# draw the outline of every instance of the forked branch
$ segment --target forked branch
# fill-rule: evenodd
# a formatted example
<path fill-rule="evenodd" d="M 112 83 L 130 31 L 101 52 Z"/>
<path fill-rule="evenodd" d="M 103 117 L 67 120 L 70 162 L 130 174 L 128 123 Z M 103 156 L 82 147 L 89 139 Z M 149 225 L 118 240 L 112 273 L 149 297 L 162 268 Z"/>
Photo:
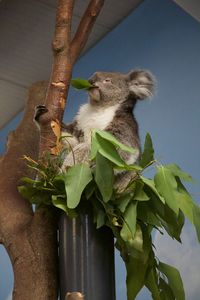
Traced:
<path fill-rule="evenodd" d="M 73 39 L 71 39 L 71 30 L 72 16 L 74 4 L 74 0 L 59 0 L 56 19 L 56 27 L 54 39 L 52 44 L 54 55 L 54 63 L 45 102 L 48 112 L 41 116 L 40 121 L 41 128 L 40 151 L 40 158 L 47 151 L 55 154 L 56 138 L 52 129 L 56 122 L 59 128 L 62 121 L 65 106 L 73 67 L 74 64 L 85 45 L 96 19 L 99 14 L 104 3 L 104 0 L 91 0 L 81 20 Z"/>

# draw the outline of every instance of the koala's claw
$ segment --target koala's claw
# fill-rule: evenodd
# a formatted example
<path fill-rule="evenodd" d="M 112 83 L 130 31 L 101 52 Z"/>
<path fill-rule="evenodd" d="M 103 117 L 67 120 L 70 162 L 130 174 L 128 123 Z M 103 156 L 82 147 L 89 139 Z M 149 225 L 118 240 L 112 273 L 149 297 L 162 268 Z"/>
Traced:
<path fill-rule="evenodd" d="M 38 121 L 41 115 L 47 112 L 48 112 L 48 110 L 45 105 L 39 105 L 35 107 L 35 112 L 34 117 L 35 121 Z"/>

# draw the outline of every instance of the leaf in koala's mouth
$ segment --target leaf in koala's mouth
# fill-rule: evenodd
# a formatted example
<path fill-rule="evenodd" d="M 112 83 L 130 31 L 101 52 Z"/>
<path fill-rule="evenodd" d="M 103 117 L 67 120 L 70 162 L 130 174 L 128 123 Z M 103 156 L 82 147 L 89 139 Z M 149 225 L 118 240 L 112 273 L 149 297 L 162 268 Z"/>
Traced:
<path fill-rule="evenodd" d="M 71 84 L 74 88 L 78 89 L 81 89 L 88 90 L 94 87 L 89 81 L 84 79 L 78 78 L 74 79 L 71 80 Z"/>

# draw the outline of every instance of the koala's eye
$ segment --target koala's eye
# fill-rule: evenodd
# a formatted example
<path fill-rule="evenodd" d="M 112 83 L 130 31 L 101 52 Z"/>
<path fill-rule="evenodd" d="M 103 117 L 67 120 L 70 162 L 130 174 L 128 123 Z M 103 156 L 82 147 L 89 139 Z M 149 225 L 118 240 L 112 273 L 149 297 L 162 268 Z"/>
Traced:
<path fill-rule="evenodd" d="M 103 83 L 112 83 L 112 82 L 111 78 L 107 78 L 103 80 Z"/>

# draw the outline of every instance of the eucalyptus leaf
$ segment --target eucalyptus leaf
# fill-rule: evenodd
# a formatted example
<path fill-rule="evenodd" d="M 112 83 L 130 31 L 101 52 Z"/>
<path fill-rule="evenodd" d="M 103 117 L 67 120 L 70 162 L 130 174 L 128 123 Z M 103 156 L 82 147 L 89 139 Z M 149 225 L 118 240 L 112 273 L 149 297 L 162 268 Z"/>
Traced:
<path fill-rule="evenodd" d="M 85 196 L 87 200 L 91 200 L 90 199 L 94 193 L 96 188 L 96 186 L 93 180 L 89 182 L 84 191 L 85 192 Z"/>
<path fill-rule="evenodd" d="M 102 138 L 101 136 L 97 135 L 93 139 L 91 153 L 91 159 L 92 159 L 97 155 L 97 151 L 103 156 L 116 165 L 119 166 L 123 167 L 125 164 L 125 163 L 120 156 L 116 149 L 114 145 L 108 141 Z"/>
<path fill-rule="evenodd" d="M 92 179 L 92 175 L 91 170 L 89 166 L 85 164 L 78 164 L 73 166 L 66 172 L 66 173 L 63 178 L 65 183 L 65 187 L 67 196 L 67 204 L 68 208 L 72 208 L 70 209 L 76 208 L 80 201 L 81 197 L 83 191 L 87 185 Z"/>
<path fill-rule="evenodd" d="M 165 200 L 169 207 L 178 215 L 179 209 L 178 203 L 176 198 L 177 188 L 177 182 L 172 172 L 168 169 L 163 166 L 161 166 L 157 168 L 157 172 L 155 175 L 154 180 L 156 188 L 159 193 Z"/>
<path fill-rule="evenodd" d="M 98 210 L 98 211 L 96 215 L 96 225 L 97 223 L 96 228 L 98 229 L 104 225 L 105 225 L 106 215 L 104 211 L 102 210 Z"/>
<path fill-rule="evenodd" d="M 133 198 L 133 194 L 129 192 L 130 193 L 125 193 L 120 196 L 117 200 L 115 198 L 115 202 L 116 204 L 118 209 L 123 213 L 125 212 L 127 206 Z"/>
<path fill-rule="evenodd" d="M 160 272 L 162 272 L 167 277 L 169 284 L 169 285 L 172 290 L 176 300 L 185 300 L 185 294 L 183 284 L 179 271 L 175 268 L 167 264 L 160 262 L 159 263 L 158 268 Z"/>
<path fill-rule="evenodd" d="M 176 194 L 176 199 L 179 207 L 184 214 L 190 221 L 192 224 L 193 222 L 193 209 L 194 205 L 195 205 L 191 196 L 186 189 L 182 183 L 179 178 L 176 177 L 177 184 L 178 188 L 178 192 Z"/>
<path fill-rule="evenodd" d="M 160 295 L 160 293 L 158 285 L 158 277 L 155 267 L 151 267 L 153 268 L 149 271 L 146 279 L 145 282 L 146 287 L 148 288 L 152 295 L 152 298 L 155 300 L 161 300 Z"/>
<path fill-rule="evenodd" d="M 159 198 L 161 202 L 165 203 L 165 199 L 160 195 L 155 185 L 154 180 L 146 178 L 142 176 L 140 176 L 140 179 L 142 179 L 143 183 L 149 187 L 153 192 L 154 193 L 155 193 L 158 198 Z"/>
<path fill-rule="evenodd" d="M 20 180 L 21 182 L 33 185 L 33 186 L 40 185 L 42 186 L 44 183 L 45 182 L 37 180 L 27 177 L 22 177 Z"/>
<path fill-rule="evenodd" d="M 166 205 L 159 201 L 155 194 L 152 194 L 151 199 L 151 207 L 161 224 L 165 229 L 170 236 L 180 242 L 181 241 L 180 236 L 184 222 L 184 217 L 183 213 L 179 209 L 179 212 L 178 217 L 173 210 L 172 210 Z"/>
<path fill-rule="evenodd" d="M 79 78 L 75 78 L 77 79 L 72 79 L 71 82 L 71 84 L 74 88 L 79 89 L 83 89 L 87 90 L 94 87 L 93 86 L 88 80 L 87 80 Z"/>
<path fill-rule="evenodd" d="M 111 143 L 116 147 L 117 147 L 123 151 L 128 152 L 134 154 L 136 150 L 136 149 L 133 148 L 129 146 L 125 145 L 118 141 L 120 140 L 116 139 L 114 135 L 113 135 L 109 132 L 108 132 L 101 130 L 94 130 L 94 134 L 95 134 L 99 136 L 105 140 L 106 140 Z"/>
<path fill-rule="evenodd" d="M 161 278 L 159 280 L 159 287 L 161 291 L 160 296 L 161 294 L 161 299 L 164 300 L 175 300 L 175 298 L 172 290 L 170 286 Z"/>
<path fill-rule="evenodd" d="M 176 176 L 185 181 L 192 182 L 194 182 L 193 178 L 191 177 L 192 176 L 182 170 L 181 169 L 177 164 L 168 164 L 164 166 L 169 169 L 174 175 L 175 176 Z"/>
<path fill-rule="evenodd" d="M 121 238 L 126 242 L 127 242 L 131 243 L 134 239 L 136 228 L 137 209 L 137 202 L 135 201 L 133 202 L 131 202 L 126 209 L 124 215 L 123 225 L 121 230 L 120 233 Z"/>
<path fill-rule="evenodd" d="M 150 199 L 148 195 L 145 193 L 144 188 L 144 183 L 141 181 L 137 181 L 136 183 L 136 187 L 134 196 L 134 200 L 143 201 L 148 201 Z"/>
<path fill-rule="evenodd" d="M 136 229 L 135 233 L 134 238 L 135 239 L 131 240 L 131 243 L 129 243 L 129 247 L 133 248 L 141 252 L 143 251 L 143 234 L 141 228 L 139 224 L 136 224 Z"/>
<path fill-rule="evenodd" d="M 52 195 L 52 202 L 54 206 L 61 209 L 62 210 L 66 213 L 67 213 L 67 207 L 66 198 L 63 198 L 63 196 L 57 195 Z"/>
<path fill-rule="evenodd" d="M 156 212 L 154 212 L 149 204 L 145 202 L 138 202 L 137 211 L 137 218 L 145 223 L 156 227 L 160 227 L 161 225 L 160 221 L 157 216 Z"/>
<path fill-rule="evenodd" d="M 194 205 L 193 208 L 193 212 L 194 224 L 196 231 L 199 243 L 200 241 L 200 207 L 198 205 Z"/>
<path fill-rule="evenodd" d="M 113 191 L 113 186 L 114 178 L 113 169 L 111 164 L 110 161 L 99 153 L 97 153 L 96 160 L 95 176 L 95 180 L 100 191 L 102 195 L 103 199 L 104 202 L 108 202 L 110 199 L 112 195 Z"/>
<path fill-rule="evenodd" d="M 148 267 L 148 263 L 143 263 L 141 260 L 133 258 L 134 257 L 129 256 L 127 260 L 128 261 L 125 261 L 127 273 L 126 283 L 127 287 L 127 298 L 128 300 L 132 300 L 135 299 L 135 298 L 140 291 L 144 285 L 146 274 L 147 269 Z"/>
<path fill-rule="evenodd" d="M 149 133 L 146 134 L 146 135 L 144 147 L 144 150 L 141 156 L 140 162 L 140 166 L 144 167 L 143 168 L 147 166 L 147 165 L 153 161 L 154 161 L 154 152 L 153 145 L 151 137 Z"/>
<path fill-rule="evenodd" d="M 66 197 L 62 195 L 52 195 L 52 204 L 56 207 L 64 211 L 69 217 L 73 218 L 77 217 L 77 214 L 75 210 L 71 209 L 70 210 L 67 206 L 66 199 Z"/>
<path fill-rule="evenodd" d="M 18 186 L 18 192 L 26 199 L 30 201 L 31 201 L 32 196 L 34 195 L 36 191 L 34 187 L 27 185 L 29 186 L 22 185 L 24 186 Z"/>

